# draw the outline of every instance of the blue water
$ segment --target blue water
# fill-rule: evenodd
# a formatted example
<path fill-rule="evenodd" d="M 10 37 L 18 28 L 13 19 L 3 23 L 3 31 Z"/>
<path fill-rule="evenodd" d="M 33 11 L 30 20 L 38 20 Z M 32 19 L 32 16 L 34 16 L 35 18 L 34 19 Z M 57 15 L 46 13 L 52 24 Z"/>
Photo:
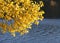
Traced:
<path fill-rule="evenodd" d="M 60 19 L 44 19 L 42 22 L 41 20 L 38 26 L 34 24 L 32 25 L 32 29 L 28 31 L 31 31 L 27 34 L 26 34 L 22 36 L 18 34 L 20 33 L 16 33 L 16 37 L 11 36 L 8 32 L 5 34 L 0 33 L 0 43 L 60 43 Z"/>

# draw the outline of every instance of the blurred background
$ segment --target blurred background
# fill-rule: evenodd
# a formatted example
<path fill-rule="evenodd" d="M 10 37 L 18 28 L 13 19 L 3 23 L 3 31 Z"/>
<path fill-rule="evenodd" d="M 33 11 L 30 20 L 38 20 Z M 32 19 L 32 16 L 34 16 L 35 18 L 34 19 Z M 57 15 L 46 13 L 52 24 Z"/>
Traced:
<path fill-rule="evenodd" d="M 60 0 L 43 0 L 45 5 L 44 8 L 45 12 L 46 12 L 44 16 L 46 17 L 44 18 L 53 18 L 51 19 L 56 18 L 60 18 Z"/>
<path fill-rule="evenodd" d="M 44 16 L 45 18 L 54 19 L 59 19 L 60 17 L 60 0 L 43 0 L 44 4 L 44 7 L 42 8 L 45 12 Z M 34 0 L 38 2 L 40 1 L 38 0 Z"/>

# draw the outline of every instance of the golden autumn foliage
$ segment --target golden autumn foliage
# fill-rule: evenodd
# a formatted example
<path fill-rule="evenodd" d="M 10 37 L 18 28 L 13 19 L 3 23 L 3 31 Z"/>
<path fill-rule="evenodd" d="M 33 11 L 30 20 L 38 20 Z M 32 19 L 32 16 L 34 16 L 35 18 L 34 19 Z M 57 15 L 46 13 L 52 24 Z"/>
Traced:
<path fill-rule="evenodd" d="M 32 23 L 35 23 L 37 26 L 39 23 L 40 22 L 37 20 L 41 20 L 45 17 L 41 16 L 45 13 L 44 12 L 42 9 L 41 11 L 41 7 L 45 6 L 44 5 L 42 1 L 41 0 L 38 4 L 36 1 L 30 0 L 0 0 L 0 19 L 2 19 L 2 22 L 0 22 L 0 27 L 3 29 L 1 30 L 4 34 L 5 32 L 9 32 L 14 36 L 15 36 L 15 32 L 18 32 L 22 35 L 26 33 L 28 33 L 28 29 L 31 28 Z M 7 22 L 11 21 L 12 19 L 14 22 L 8 25 Z M 4 21 L 5 21 L 5 22 L 4 23 Z"/>

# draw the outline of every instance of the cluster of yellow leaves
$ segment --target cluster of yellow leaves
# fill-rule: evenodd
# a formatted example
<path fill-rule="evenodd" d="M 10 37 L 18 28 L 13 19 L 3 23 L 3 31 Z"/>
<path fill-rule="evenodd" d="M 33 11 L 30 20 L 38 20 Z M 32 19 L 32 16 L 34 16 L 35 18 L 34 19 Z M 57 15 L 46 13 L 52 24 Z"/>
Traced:
<path fill-rule="evenodd" d="M 9 32 L 14 36 L 15 36 L 15 32 L 19 32 L 21 34 L 28 33 L 28 28 L 31 28 L 32 23 L 34 23 L 38 25 L 39 23 L 38 19 L 39 20 L 41 20 L 45 17 L 41 16 L 44 14 L 44 11 L 41 10 L 41 7 L 44 6 L 43 2 L 41 0 L 40 3 L 34 2 L 32 1 L 34 0 L 0 0 L 0 18 L 1 18 L 7 21 L 7 22 L 13 19 L 14 23 L 9 25 L 8 25 L 5 23 L 0 23 L 0 27 L 1 27 L 4 33 L 8 31 Z"/>

